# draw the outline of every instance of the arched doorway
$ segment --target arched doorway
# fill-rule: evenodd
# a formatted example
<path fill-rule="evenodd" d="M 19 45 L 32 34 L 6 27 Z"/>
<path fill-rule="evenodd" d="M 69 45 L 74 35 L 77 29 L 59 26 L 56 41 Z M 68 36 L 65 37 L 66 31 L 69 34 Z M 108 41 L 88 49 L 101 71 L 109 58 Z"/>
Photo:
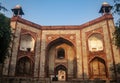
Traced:
<path fill-rule="evenodd" d="M 95 57 L 94 60 L 93 58 L 89 64 L 90 72 L 90 78 L 93 79 L 97 78 L 102 79 L 106 79 L 107 75 L 107 71 L 105 61 L 102 59 L 98 57 Z"/>
<path fill-rule="evenodd" d="M 26 56 L 21 58 L 17 61 L 16 70 L 16 75 L 19 76 L 32 76 L 33 74 L 33 62 Z"/>
<path fill-rule="evenodd" d="M 56 66 L 61 65 L 61 64 L 65 66 L 65 68 L 61 68 L 63 69 L 58 71 L 59 77 L 63 78 L 64 77 L 66 78 L 64 79 L 68 79 L 66 77 L 66 76 L 61 76 L 59 75 L 62 73 L 65 75 L 69 74 L 68 75 L 70 76 L 67 76 L 69 78 L 69 77 L 71 78 L 75 78 L 77 70 L 76 58 L 75 49 L 74 45 L 68 40 L 60 37 L 60 38 L 54 40 L 49 43 L 46 49 L 46 66 L 45 64 L 46 68 L 45 67 L 46 71 L 45 69 L 46 75 L 46 77 L 52 77 L 56 74 L 55 72 Z M 65 69 L 66 67 L 66 71 Z M 69 72 L 66 72 L 67 71 Z"/>
<path fill-rule="evenodd" d="M 67 79 L 67 68 L 65 66 L 61 65 L 57 66 L 55 69 L 55 73 L 58 78 L 58 81 L 66 81 Z"/>

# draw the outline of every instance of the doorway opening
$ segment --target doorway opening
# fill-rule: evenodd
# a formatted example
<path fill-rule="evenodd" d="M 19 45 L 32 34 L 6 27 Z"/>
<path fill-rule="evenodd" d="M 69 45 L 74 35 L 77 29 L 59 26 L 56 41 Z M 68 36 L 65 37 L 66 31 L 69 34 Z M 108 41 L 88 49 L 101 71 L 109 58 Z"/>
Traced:
<path fill-rule="evenodd" d="M 67 79 L 67 70 L 65 66 L 61 65 L 60 65 L 56 67 L 55 70 L 55 74 L 58 78 L 58 81 L 66 81 Z"/>

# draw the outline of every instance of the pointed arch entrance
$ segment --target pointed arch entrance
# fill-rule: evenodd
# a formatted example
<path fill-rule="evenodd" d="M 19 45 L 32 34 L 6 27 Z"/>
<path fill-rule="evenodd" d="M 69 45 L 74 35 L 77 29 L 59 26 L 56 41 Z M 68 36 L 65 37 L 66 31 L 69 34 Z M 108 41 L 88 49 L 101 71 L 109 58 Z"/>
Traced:
<path fill-rule="evenodd" d="M 77 70 L 76 57 L 75 48 L 73 44 L 68 40 L 60 37 L 60 38 L 57 39 L 52 41 L 52 42 L 49 43 L 46 49 L 46 63 L 45 67 L 46 66 L 45 70 L 46 74 L 46 78 L 47 77 L 55 76 L 56 75 L 56 71 L 59 77 L 58 79 L 60 79 L 60 77 L 65 79 L 66 80 L 70 76 L 71 78 L 75 78 Z M 64 74 L 63 76 L 60 76 L 60 72 Z M 68 73 L 69 75 L 68 77 Z"/>
<path fill-rule="evenodd" d="M 99 57 L 94 57 L 96 58 L 93 58 L 89 64 L 90 72 L 90 78 L 93 79 L 98 78 L 102 79 L 106 79 L 107 75 L 107 70 L 106 65 L 104 59 L 103 59 Z"/>
<path fill-rule="evenodd" d="M 16 70 L 16 75 L 19 76 L 32 76 L 33 74 L 33 66 L 34 66 L 33 62 L 29 57 L 25 56 L 21 58 L 17 61 Z"/>
<path fill-rule="evenodd" d="M 66 67 L 62 65 L 58 65 L 55 69 L 55 74 L 58 78 L 58 81 L 66 81 L 67 79 L 67 68 Z"/>

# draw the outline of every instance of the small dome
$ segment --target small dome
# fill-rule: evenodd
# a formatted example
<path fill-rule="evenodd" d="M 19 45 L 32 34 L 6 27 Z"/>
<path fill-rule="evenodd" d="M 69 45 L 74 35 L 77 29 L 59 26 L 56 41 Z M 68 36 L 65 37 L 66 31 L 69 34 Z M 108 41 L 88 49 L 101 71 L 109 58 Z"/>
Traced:
<path fill-rule="evenodd" d="M 20 5 L 16 5 L 15 8 L 16 9 L 20 9 L 22 7 Z"/>
<path fill-rule="evenodd" d="M 111 8 L 112 10 L 112 6 L 110 6 L 107 2 L 103 2 L 101 7 L 99 13 L 106 14 L 110 13 Z"/>
<path fill-rule="evenodd" d="M 110 6 L 107 2 L 103 2 L 102 5 L 105 6 Z"/>
<path fill-rule="evenodd" d="M 16 5 L 13 9 L 11 9 L 15 16 L 20 15 L 24 15 L 24 13 L 21 6 L 20 5 Z"/>

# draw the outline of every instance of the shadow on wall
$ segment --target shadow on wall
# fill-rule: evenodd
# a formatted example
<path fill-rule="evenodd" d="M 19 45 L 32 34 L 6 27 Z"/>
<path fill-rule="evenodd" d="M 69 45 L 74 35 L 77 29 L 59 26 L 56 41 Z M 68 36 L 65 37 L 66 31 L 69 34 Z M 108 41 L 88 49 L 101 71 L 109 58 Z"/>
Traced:
<path fill-rule="evenodd" d="M 3 65 L 4 64 L 0 63 L 0 78 L 2 75 L 2 71 Z"/>

